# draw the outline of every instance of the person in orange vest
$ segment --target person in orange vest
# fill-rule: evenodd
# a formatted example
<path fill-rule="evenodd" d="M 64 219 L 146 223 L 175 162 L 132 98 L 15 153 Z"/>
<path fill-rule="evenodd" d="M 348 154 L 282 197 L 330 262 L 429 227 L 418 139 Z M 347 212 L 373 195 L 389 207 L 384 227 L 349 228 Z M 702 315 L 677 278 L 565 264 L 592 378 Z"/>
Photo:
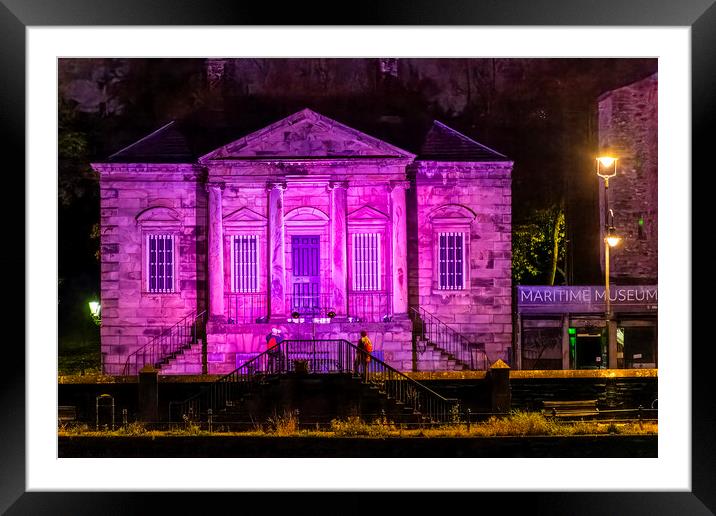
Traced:
<path fill-rule="evenodd" d="M 368 336 L 366 330 L 361 330 L 361 336 L 358 342 L 358 350 L 356 354 L 356 358 L 354 363 L 354 367 L 356 375 L 362 373 L 363 377 L 367 380 L 368 366 L 370 359 L 370 354 L 373 350 L 372 343 Z"/>

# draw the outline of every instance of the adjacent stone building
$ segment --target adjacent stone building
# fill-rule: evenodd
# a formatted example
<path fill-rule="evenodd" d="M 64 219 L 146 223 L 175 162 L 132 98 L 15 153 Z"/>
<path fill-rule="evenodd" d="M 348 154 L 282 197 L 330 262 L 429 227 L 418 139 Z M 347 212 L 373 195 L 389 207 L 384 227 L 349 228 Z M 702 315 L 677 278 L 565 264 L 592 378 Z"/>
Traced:
<path fill-rule="evenodd" d="M 658 364 L 658 194 L 658 100 L 657 96 L 658 76 L 654 74 L 641 80 L 604 93 L 598 100 L 599 153 L 617 157 L 617 175 L 609 179 L 608 206 L 605 200 L 604 181 L 594 174 L 594 181 L 599 184 L 599 214 L 601 237 L 593 253 L 600 253 L 603 279 L 605 274 L 605 247 L 603 243 L 607 223 L 604 216 L 607 206 L 613 213 L 613 225 L 622 242 L 610 250 L 610 318 L 605 317 L 607 309 L 605 283 L 594 285 L 547 287 L 517 287 L 518 322 L 515 328 L 518 351 L 515 363 L 518 367 L 528 369 L 656 368 Z"/>
<path fill-rule="evenodd" d="M 605 93 L 599 99 L 599 146 L 618 157 L 617 176 L 609 180 L 609 207 L 613 210 L 615 231 L 624 238 L 622 245 L 611 254 L 610 276 L 624 283 L 656 283 L 658 275 L 658 139 L 658 74 L 653 74 L 645 79 Z M 600 214 L 604 208 L 604 190 L 600 188 Z M 604 253 L 602 249 L 601 262 L 604 270 Z"/>
<path fill-rule="evenodd" d="M 166 374 L 226 373 L 266 349 L 265 334 L 277 326 L 288 339 L 356 339 L 364 328 L 373 339 L 375 354 L 399 370 L 477 369 L 498 358 L 509 359 L 511 349 L 511 160 L 436 121 L 417 150 L 409 152 L 306 109 L 257 131 L 215 142 L 183 121 L 174 121 L 110 157 L 107 162 L 92 164 L 100 176 L 102 249 L 101 282 L 103 372 L 110 374 L 133 374 L 143 365 L 166 359 L 161 371 Z M 206 339 L 172 357 L 163 356 L 175 347 L 172 341 L 189 338 L 205 322 Z"/>

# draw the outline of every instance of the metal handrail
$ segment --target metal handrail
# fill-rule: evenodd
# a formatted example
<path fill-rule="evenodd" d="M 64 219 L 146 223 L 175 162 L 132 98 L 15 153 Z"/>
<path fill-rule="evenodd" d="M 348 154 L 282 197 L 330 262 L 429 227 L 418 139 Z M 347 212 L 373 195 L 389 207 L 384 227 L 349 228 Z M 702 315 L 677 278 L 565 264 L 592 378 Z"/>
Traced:
<path fill-rule="evenodd" d="M 227 293 L 225 296 L 225 307 L 227 315 L 227 324 L 256 323 L 266 322 L 268 319 L 268 309 L 267 298 L 268 294 L 265 292 L 255 292 L 250 293 Z"/>
<path fill-rule="evenodd" d="M 434 422 L 447 422 L 452 420 L 459 409 L 458 400 L 444 397 L 424 385 L 409 377 L 372 355 L 366 363 L 356 359 L 362 352 L 357 346 L 343 339 L 329 340 L 285 340 L 272 349 L 265 351 L 236 369 L 207 386 L 203 387 L 200 392 L 179 404 L 179 413 L 185 418 L 200 417 L 211 409 L 213 414 L 230 406 L 243 395 L 255 391 L 268 376 L 292 372 L 293 361 L 305 360 L 308 372 L 317 373 L 351 373 L 358 366 L 362 381 L 377 388 L 378 392 Z"/>
<path fill-rule="evenodd" d="M 424 340 L 431 343 L 438 349 L 450 355 L 453 359 L 466 366 L 471 370 L 486 370 L 488 366 L 488 358 L 484 349 L 480 349 L 478 343 L 472 342 L 463 335 L 453 329 L 432 314 L 421 308 L 410 307 L 410 311 L 414 324 L 414 331 Z M 482 365 L 476 360 L 475 351 L 482 355 Z"/>
<path fill-rule="evenodd" d="M 205 310 L 198 314 L 193 310 L 174 325 L 164 330 L 153 338 L 145 345 L 133 352 L 128 356 L 123 369 L 123 375 L 137 374 L 145 365 L 150 364 L 157 368 L 161 367 L 163 361 L 175 356 L 189 345 L 197 343 L 200 336 L 199 332 L 203 329 L 206 312 Z"/>

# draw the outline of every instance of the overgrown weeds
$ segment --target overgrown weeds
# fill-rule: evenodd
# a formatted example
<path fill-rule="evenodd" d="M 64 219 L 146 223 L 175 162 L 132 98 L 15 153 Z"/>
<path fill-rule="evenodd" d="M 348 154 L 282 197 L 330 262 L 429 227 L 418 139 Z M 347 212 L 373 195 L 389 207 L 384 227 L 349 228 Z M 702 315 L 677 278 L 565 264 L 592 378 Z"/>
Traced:
<path fill-rule="evenodd" d="M 58 434 L 66 436 L 88 435 L 99 436 L 137 436 L 184 435 L 195 436 L 202 435 L 271 436 L 366 437 L 481 437 L 504 436 L 569 436 L 592 435 L 653 435 L 658 433 L 658 423 L 649 421 L 636 422 L 630 421 L 562 421 L 534 412 L 522 412 L 516 411 L 502 417 L 491 417 L 485 421 L 471 423 L 469 430 L 465 422 L 444 424 L 439 426 L 426 424 L 413 426 L 395 423 L 383 415 L 372 421 L 365 421 L 358 416 L 350 416 L 344 419 L 332 419 L 328 430 L 312 429 L 300 430 L 298 415 L 293 412 L 285 412 L 268 419 L 264 425 L 254 423 L 253 430 L 238 432 L 230 431 L 221 425 L 215 426 L 211 434 L 201 423 L 186 419 L 181 423 L 172 424 L 169 430 L 149 430 L 146 424 L 135 422 L 113 430 L 95 430 L 94 426 L 76 422 L 63 424 L 58 427 Z"/>
<path fill-rule="evenodd" d="M 294 412 L 286 411 L 280 415 L 275 415 L 267 419 L 268 432 L 280 436 L 285 436 L 298 433 L 299 427 L 299 421 L 297 416 Z"/>

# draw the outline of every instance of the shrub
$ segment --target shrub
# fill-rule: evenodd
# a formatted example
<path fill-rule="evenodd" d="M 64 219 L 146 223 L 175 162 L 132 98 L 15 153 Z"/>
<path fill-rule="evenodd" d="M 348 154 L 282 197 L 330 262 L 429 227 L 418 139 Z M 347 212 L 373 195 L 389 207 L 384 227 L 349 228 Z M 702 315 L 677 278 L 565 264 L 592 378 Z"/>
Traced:
<path fill-rule="evenodd" d="M 392 422 L 388 422 L 387 418 L 380 418 L 375 420 L 370 424 L 363 421 L 360 417 L 354 416 L 350 416 L 345 420 L 335 419 L 331 420 L 331 429 L 336 436 L 367 436 L 382 437 L 396 429 Z"/>
<path fill-rule="evenodd" d="M 72 423 L 64 423 L 59 425 L 58 430 L 58 434 L 71 435 L 80 435 L 89 432 L 90 430 L 88 425 L 84 423 L 70 422 Z"/>
<path fill-rule="evenodd" d="M 281 415 L 275 415 L 267 420 L 269 432 L 282 436 L 294 434 L 298 432 L 299 424 L 298 418 L 296 416 L 293 412 L 285 412 Z"/>
<path fill-rule="evenodd" d="M 552 435 L 560 433 L 559 424 L 546 418 L 541 414 L 537 412 L 530 412 L 512 411 L 508 417 L 499 418 L 492 416 L 487 422 L 476 425 L 477 432 L 484 435 Z"/>
<path fill-rule="evenodd" d="M 143 423 L 136 421 L 124 426 L 120 426 L 116 432 L 120 435 L 125 435 L 132 436 L 143 435 L 147 433 L 147 430 Z"/>

